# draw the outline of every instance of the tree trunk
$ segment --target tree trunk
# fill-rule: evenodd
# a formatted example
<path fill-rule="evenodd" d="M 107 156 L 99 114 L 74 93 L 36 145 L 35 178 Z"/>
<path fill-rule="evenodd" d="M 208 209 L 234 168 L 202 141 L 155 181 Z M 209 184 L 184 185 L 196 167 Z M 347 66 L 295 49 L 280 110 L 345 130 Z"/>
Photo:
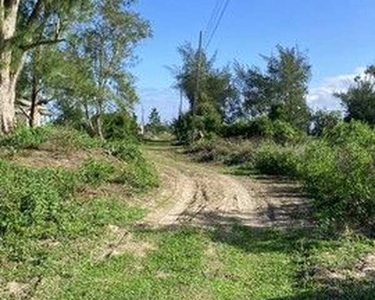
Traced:
<path fill-rule="evenodd" d="M 7 1 L 0 1 L 0 63 L 1 61 L 0 70 L 0 133 L 7 133 L 13 129 L 15 125 L 15 107 L 16 85 L 19 73 L 23 64 L 23 57 L 16 61 L 13 60 L 13 48 L 12 44 L 15 36 L 18 10 L 19 8 L 20 0 L 11 0 Z"/>
<path fill-rule="evenodd" d="M 84 106 L 86 122 L 88 128 L 90 132 L 90 134 L 95 134 L 95 129 L 93 124 L 92 119 L 90 115 L 89 108 L 87 100 L 88 99 L 84 100 Z"/>
<path fill-rule="evenodd" d="M 97 133 L 100 138 L 100 139 L 104 140 L 104 134 L 103 136 L 102 125 L 101 114 L 102 113 L 98 114 L 96 119 L 97 125 Z"/>
<path fill-rule="evenodd" d="M 0 72 L 1 81 L 0 79 L 0 133 L 8 133 L 14 128 L 15 124 L 15 82 L 9 78 L 9 73 L 7 74 L 3 68 Z"/>
<path fill-rule="evenodd" d="M 97 112 L 96 121 L 97 133 L 100 138 L 100 139 L 104 140 L 104 136 L 102 128 L 102 114 L 103 110 L 102 108 L 102 104 L 101 100 L 98 100 L 97 103 L 97 109 L 96 107 Z"/>
<path fill-rule="evenodd" d="M 29 124 L 30 128 L 34 128 L 35 127 L 39 125 L 37 124 L 36 123 L 36 113 L 38 101 L 38 81 L 35 74 L 35 70 L 34 72 L 32 86 L 31 100 L 30 107 L 30 113 Z"/>

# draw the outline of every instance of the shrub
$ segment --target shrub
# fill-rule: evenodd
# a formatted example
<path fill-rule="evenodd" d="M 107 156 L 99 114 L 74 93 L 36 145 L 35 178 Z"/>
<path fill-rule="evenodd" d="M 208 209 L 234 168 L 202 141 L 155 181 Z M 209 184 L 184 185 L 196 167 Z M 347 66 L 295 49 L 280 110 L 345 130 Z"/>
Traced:
<path fill-rule="evenodd" d="M 341 120 L 342 122 L 342 117 L 340 111 L 336 111 L 318 110 L 312 115 L 311 119 L 311 123 L 310 134 L 321 137 L 325 131 L 330 130 L 336 126 Z"/>
<path fill-rule="evenodd" d="M 110 141 L 106 143 L 105 147 L 108 152 L 112 155 L 126 162 L 136 162 L 145 160 L 140 149 L 139 146 L 131 142 L 122 140 L 124 141 Z"/>
<path fill-rule="evenodd" d="M 111 177 L 115 172 L 115 168 L 114 167 L 110 162 L 106 161 L 91 159 L 87 159 L 83 164 L 80 170 L 80 176 L 81 180 L 85 183 L 94 184 L 99 184 L 106 181 L 110 181 Z"/>
<path fill-rule="evenodd" d="M 259 146 L 257 141 L 254 141 L 244 140 L 242 141 L 236 142 L 232 142 L 230 146 L 227 150 L 227 154 L 223 157 L 222 161 L 227 165 L 233 166 L 236 165 L 247 165 L 248 167 L 252 165 L 253 163 L 256 150 Z"/>
<path fill-rule="evenodd" d="M 47 236 L 56 232 L 59 225 L 59 217 L 60 213 L 64 208 L 64 203 L 73 193 L 77 185 L 77 180 L 73 174 L 60 170 L 49 169 L 37 170 L 15 166 L 5 162 L 0 162 L 0 196 L 1 200 L 0 205 L 0 234 L 3 235 L 7 233 L 16 233 L 20 235 L 27 234 L 34 234 L 42 236 Z"/>
<path fill-rule="evenodd" d="M 241 120 L 232 124 L 223 125 L 221 132 L 222 136 L 227 138 L 234 137 L 241 137 L 245 138 L 258 137 L 271 137 L 273 133 L 273 124 L 271 120 L 267 117 L 260 117 L 255 119 L 249 120 Z"/>
<path fill-rule="evenodd" d="M 298 175 L 298 169 L 300 161 L 300 157 L 297 150 L 294 148 L 290 148 L 284 147 L 274 144 L 265 144 L 258 149 L 255 154 L 254 159 L 254 168 L 259 172 L 263 174 L 271 175 L 275 175 L 290 176 L 294 177 Z"/>
<path fill-rule="evenodd" d="M 16 129 L 11 135 L 0 137 L 0 146 L 5 147 L 10 147 L 16 149 L 36 149 L 42 144 L 46 142 L 51 133 L 51 127 L 46 127 L 30 128 L 22 126 Z"/>
<path fill-rule="evenodd" d="M 341 227 L 346 226 L 373 225 L 375 214 L 375 164 L 373 151 L 362 147 L 363 139 L 359 137 L 358 143 L 353 142 L 342 145 L 332 145 L 327 142 L 323 141 L 316 142 L 308 149 L 302 171 L 305 189 L 313 200 L 315 211 L 318 217 L 322 223 L 328 226 L 336 226 Z"/>
<path fill-rule="evenodd" d="M 79 131 L 75 129 L 68 127 L 60 127 L 54 126 L 56 127 L 52 127 L 51 134 L 49 139 L 52 145 L 59 150 L 67 150 L 88 149 L 99 148 L 103 146 L 104 142 L 97 138 L 93 138 L 83 131 Z"/>
<path fill-rule="evenodd" d="M 127 140 L 132 139 L 136 139 L 138 135 L 138 127 L 135 116 L 130 115 L 127 111 L 120 110 L 112 113 L 105 114 L 103 117 L 103 129 L 104 135 L 106 139 L 114 139 L 121 140 L 125 139 Z"/>
<path fill-rule="evenodd" d="M 299 140 L 303 136 L 303 132 L 289 123 L 284 121 L 280 120 L 273 121 L 267 117 L 260 117 L 250 120 L 242 120 L 233 124 L 229 125 L 224 125 L 221 132 L 222 136 L 228 138 L 234 137 L 253 138 L 262 138 L 271 139 L 276 142 L 281 143 L 294 142 Z"/>
<path fill-rule="evenodd" d="M 284 144 L 288 142 L 293 142 L 297 141 L 301 139 L 303 135 L 302 131 L 292 126 L 291 124 L 284 121 L 277 120 L 273 123 L 273 127 L 272 138 L 273 140 L 278 143 Z"/>
<path fill-rule="evenodd" d="M 375 131 L 369 126 L 362 122 L 353 120 L 349 123 L 340 122 L 340 123 L 332 129 L 326 131 L 324 135 L 325 139 L 326 139 L 333 145 L 344 145 L 350 143 L 355 143 L 363 147 L 373 147 L 375 144 Z"/>
<path fill-rule="evenodd" d="M 122 184 L 127 184 L 139 191 L 144 191 L 159 185 L 159 179 L 156 172 L 152 166 L 145 162 L 138 162 L 136 163 L 131 163 L 124 166 L 118 175 L 114 178 L 114 182 Z"/>

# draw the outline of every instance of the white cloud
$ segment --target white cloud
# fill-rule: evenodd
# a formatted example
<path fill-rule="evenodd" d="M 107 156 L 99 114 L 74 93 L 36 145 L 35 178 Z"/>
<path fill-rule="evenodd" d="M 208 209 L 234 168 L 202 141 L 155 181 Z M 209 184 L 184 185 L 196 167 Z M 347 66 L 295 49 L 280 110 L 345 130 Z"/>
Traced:
<path fill-rule="evenodd" d="M 307 101 L 310 107 L 312 107 L 314 110 L 323 108 L 328 109 L 337 110 L 342 109 L 340 102 L 341 101 L 332 95 L 335 93 L 344 92 L 348 90 L 356 76 L 364 74 L 366 68 L 362 67 L 356 69 L 353 73 L 349 74 L 344 74 L 333 77 L 327 78 L 324 80 L 320 86 L 310 88 L 309 94 L 307 98 Z"/>

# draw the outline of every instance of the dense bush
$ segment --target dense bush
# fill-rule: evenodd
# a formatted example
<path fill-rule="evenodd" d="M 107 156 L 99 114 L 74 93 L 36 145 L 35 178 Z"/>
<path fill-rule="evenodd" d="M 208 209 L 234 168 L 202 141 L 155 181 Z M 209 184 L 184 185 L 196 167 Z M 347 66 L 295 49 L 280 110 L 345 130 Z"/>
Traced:
<path fill-rule="evenodd" d="M 114 140 L 123 139 L 129 140 L 132 139 L 136 139 L 138 135 L 138 125 L 135 116 L 130 115 L 127 111 L 117 111 L 116 112 L 103 115 L 103 132 L 106 139 L 116 139 Z"/>
<path fill-rule="evenodd" d="M 289 148 L 285 147 L 272 143 L 268 143 L 261 146 L 256 152 L 254 156 L 254 167 L 258 172 L 262 174 L 273 175 L 278 175 L 296 177 L 298 173 L 299 164 L 301 159 L 298 150 L 295 148 Z"/>
<path fill-rule="evenodd" d="M 144 157 L 138 145 L 130 143 L 123 141 L 111 141 L 106 144 L 106 148 L 109 153 L 123 161 L 124 161 L 124 165 L 121 169 L 119 173 L 115 176 L 114 181 L 118 183 L 127 184 L 139 190 L 146 190 L 150 188 L 158 186 L 159 182 L 159 179 L 155 170 L 152 165 L 149 164 Z"/>
<path fill-rule="evenodd" d="M 227 125 L 223 125 L 221 132 L 222 136 L 227 138 L 240 137 L 249 139 L 250 138 L 258 138 L 271 139 L 275 141 L 280 143 L 293 142 L 298 141 L 304 135 L 302 131 L 294 127 L 290 124 L 284 121 L 279 120 L 273 121 L 267 117 L 260 117 L 250 120 L 242 120 L 238 122 L 231 124 Z"/>
<path fill-rule="evenodd" d="M 354 143 L 366 148 L 375 146 L 375 131 L 369 126 L 359 121 L 352 121 L 348 123 L 341 122 L 333 128 L 325 132 L 324 137 L 332 144 L 330 145 L 336 146 L 345 145 L 350 143 Z"/>
<path fill-rule="evenodd" d="M 351 226 L 368 225 L 374 225 L 375 211 L 375 170 L 374 133 L 371 128 L 359 123 L 343 124 L 339 125 L 327 134 L 326 140 L 317 141 L 310 146 L 307 151 L 302 169 L 302 177 L 306 190 L 314 201 L 314 207 L 319 219 L 327 225 L 337 225 L 341 227 L 345 225 Z"/>
<path fill-rule="evenodd" d="M 114 179 L 114 182 L 122 184 L 127 184 L 136 189 L 137 190 L 144 191 L 159 185 L 159 179 L 154 168 L 150 165 L 146 163 L 137 162 L 135 163 L 126 164 L 119 173 Z"/>

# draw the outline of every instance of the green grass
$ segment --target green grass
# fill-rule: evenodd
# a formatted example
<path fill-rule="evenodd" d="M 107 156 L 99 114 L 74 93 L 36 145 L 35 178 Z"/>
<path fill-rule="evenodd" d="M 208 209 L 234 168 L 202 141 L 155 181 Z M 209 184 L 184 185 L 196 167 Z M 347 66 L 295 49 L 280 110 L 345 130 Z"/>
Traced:
<path fill-rule="evenodd" d="M 76 299 L 90 300 L 101 299 L 181 299 L 346 299 L 371 299 L 369 290 L 375 291 L 369 280 L 344 280 L 337 282 L 322 282 L 317 276 L 316 270 L 333 270 L 337 272 L 354 269 L 359 260 L 375 250 L 375 243 L 372 239 L 361 236 L 351 235 L 336 239 L 325 239 L 313 231 L 281 231 L 269 229 L 256 229 L 237 226 L 216 228 L 216 230 L 203 230 L 184 228 L 143 229 L 133 225 L 145 215 L 145 211 L 136 207 L 131 207 L 116 199 L 96 198 L 90 200 L 78 199 L 68 203 L 67 209 L 70 213 L 62 222 L 65 232 L 52 239 L 19 239 L 14 235 L 7 237 L 6 244 L 2 244 L 0 255 L 5 262 L 0 271 L 0 277 L 7 282 L 40 282 L 35 287 L 35 299 L 53 299 L 57 300 Z M 130 230 L 135 244 L 149 243 L 152 247 L 139 256 L 137 250 L 126 252 L 120 256 L 97 260 L 95 253 L 105 245 L 109 239 L 107 229 L 108 224 Z M 23 255 L 18 257 L 8 256 L 10 248 Z M 12 299 L 5 296 L 0 299 Z"/>
<path fill-rule="evenodd" d="M 27 269 L 12 274 L 13 278 L 31 278 L 42 271 L 45 278 L 37 293 L 39 299 L 63 300 L 68 299 L 108 299 L 112 300 L 137 299 L 229 299 L 371 299 L 369 291 L 374 291 L 373 286 L 364 280 L 357 282 L 350 280 L 336 283 L 330 286 L 319 282 L 314 276 L 313 272 L 317 266 L 329 268 L 350 269 L 364 255 L 374 250 L 374 243 L 368 239 L 353 237 L 336 240 L 324 240 L 302 232 L 284 232 L 272 230 L 251 229 L 235 226 L 231 228 L 208 231 L 184 228 L 159 230 L 141 230 L 133 228 L 134 241 L 151 243 L 154 247 L 141 257 L 135 252 L 130 252 L 118 257 L 109 258 L 103 261 L 96 261 L 91 257 L 88 249 L 84 251 L 72 243 L 62 244 L 48 253 L 48 261 L 36 269 L 40 272 L 26 276 L 22 275 Z"/>

